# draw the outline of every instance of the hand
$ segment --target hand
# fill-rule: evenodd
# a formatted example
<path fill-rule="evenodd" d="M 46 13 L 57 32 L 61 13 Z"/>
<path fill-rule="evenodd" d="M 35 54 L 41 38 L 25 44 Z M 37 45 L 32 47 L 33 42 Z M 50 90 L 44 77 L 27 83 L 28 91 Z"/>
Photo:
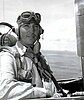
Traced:
<path fill-rule="evenodd" d="M 55 98 L 60 97 L 63 95 L 59 93 L 54 93 L 53 97 Z"/>

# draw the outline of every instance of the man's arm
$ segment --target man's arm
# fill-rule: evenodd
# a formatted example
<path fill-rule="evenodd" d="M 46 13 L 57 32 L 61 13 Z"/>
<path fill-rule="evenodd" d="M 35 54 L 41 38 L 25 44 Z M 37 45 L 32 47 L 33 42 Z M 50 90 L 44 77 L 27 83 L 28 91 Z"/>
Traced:
<path fill-rule="evenodd" d="M 21 82 L 16 80 L 15 77 L 16 72 L 17 74 L 16 70 L 17 72 L 17 67 L 16 69 L 14 63 L 14 59 L 13 57 L 10 53 L 6 52 L 1 52 L 0 55 L 0 100 L 2 99 L 3 100 L 7 99 L 7 98 L 11 100 L 13 99 L 17 100 L 21 99 L 30 98 L 42 97 L 46 97 L 46 93 L 49 93 L 45 90 L 47 89 L 37 87 L 33 87 L 30 83 Z"/>
<path fill-rule="evenodd" d="M 19 99 L 24 97 L 30 94 L 31 93 L 32 95 L 33 92 L 32 85 L 29 83 L 26 84 L 26 83 L 18 81 L 15 79 L 17 75 L 16 76 L 17 70 L 18 69 L 14 67 L 16 67 L 14 64 L 14 58 L 10 53 L 6 52 L 1 52 L 0 57 L 0 100 L 2 97 L 2 100 L 5 100 L 6 97 L 6 99 L 9 98 L 14 99 L 15 98 L 19 98 Z"/>

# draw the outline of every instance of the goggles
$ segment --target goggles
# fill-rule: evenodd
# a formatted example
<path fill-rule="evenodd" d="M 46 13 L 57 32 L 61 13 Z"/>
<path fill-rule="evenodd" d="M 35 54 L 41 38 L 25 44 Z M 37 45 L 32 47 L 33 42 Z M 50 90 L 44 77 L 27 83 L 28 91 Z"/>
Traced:
<path fill-rule="evenodd" d="M 17 22 L 18 24 L 25 23 L 26 24 L 32 22 L 36 22 L 36 24 L 39 24 L 41 20 L 41 15 L 38 13 L 31 12 L 25 11 L 27 12 L 24 12 L 18 17 Z"/>

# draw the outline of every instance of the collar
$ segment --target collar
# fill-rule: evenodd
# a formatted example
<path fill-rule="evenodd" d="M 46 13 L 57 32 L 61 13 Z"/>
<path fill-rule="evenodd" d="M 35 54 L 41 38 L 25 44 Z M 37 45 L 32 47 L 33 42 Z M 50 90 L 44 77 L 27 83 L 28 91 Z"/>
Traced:
<path fill-rule="evenodd" d="M 16 44 L 16 47 L 18 51 L 21 56 L 25 54 L 23 53 L 25 53 L 27 48 L 20 43 L 20 42 L 19 40 Z"/>

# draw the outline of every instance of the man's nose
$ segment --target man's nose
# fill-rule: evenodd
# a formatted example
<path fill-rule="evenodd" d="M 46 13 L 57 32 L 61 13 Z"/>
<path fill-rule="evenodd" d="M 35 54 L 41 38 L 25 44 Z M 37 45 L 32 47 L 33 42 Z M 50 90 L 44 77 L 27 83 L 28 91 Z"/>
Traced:
<path fill-rule="evenodd" d="M 31 33 L 35 34 L 34 33 L 34 30 L 35 32 L 34 27 L 34 23 L 31 23 L 30 25 L 31 29 Z"/>

